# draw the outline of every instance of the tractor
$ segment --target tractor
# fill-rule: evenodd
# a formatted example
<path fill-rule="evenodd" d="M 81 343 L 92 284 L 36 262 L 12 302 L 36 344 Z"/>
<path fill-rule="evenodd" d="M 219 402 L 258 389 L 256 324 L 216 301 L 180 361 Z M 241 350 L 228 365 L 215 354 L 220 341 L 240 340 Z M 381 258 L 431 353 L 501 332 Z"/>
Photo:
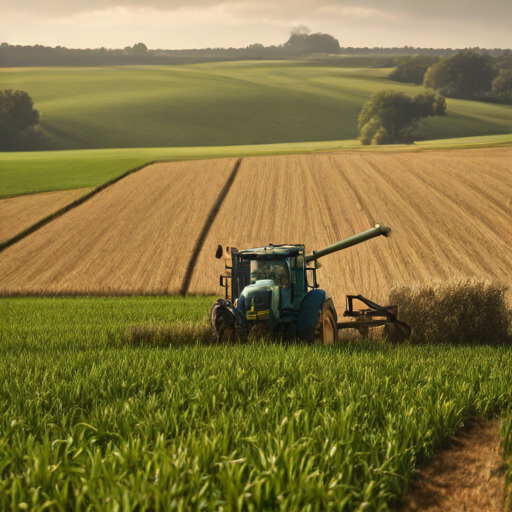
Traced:
<path fill-rule="evenodd" d="M 269 335 L 283 339 L 293 339 L 308 343 L 332 344 L 338 341 L 339 329 L 356 329 L 364 337 L 368 336 L 370 327 L 384 326 L 383 335 L 391 341 L 404 341 L 410 337 L 411 329 L 408 325 L 398 320 L 398 306 L 381 306 L 360 295 L 347 295 L 344 316 L 352 319 L 340 323 L 332 298 L 318 286 L 316 274 L 320 258 L 382 235 L 388 237 L 391 233 L 391 228 L 378 224 L 373 228 L 307 255 L 304 244 L 272 245 L 239 251 L 235 248 L 218 246 L 216 257 L 225 261 L 225 271 L 220 277 L 220 284 L 225 290 L 224 297 L 216 301 L 211 310 L 210 317 L 213 330 L 218 340 L 223 341 L 238 339 L 243 340 L 251 336 Z M 363 305 L 362 309 L 356 309 L 355 304 Z"/>

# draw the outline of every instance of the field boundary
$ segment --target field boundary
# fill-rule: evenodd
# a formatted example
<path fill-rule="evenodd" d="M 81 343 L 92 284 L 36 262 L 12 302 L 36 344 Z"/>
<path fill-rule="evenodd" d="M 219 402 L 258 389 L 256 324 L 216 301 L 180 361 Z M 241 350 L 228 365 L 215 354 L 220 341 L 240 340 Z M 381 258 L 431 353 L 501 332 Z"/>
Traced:
<path fill-rule="evenodd" d="M 431 460 L 420 462 L 416 469 L 416 473 L 410 481 L 408 492 L 392 510 L 396 512 L 418 512 L 427 511 L 432 512 L 448 510 L 464 510 L 470 512 L 484 510 L 495 511 L 502 510 L 506 499 L 504 454 L 500 446 L 503 441 L 500 435 L 501 422 L 499 418 L 490 419 L 474 417 L 444 440 L 436 451 Z"/>
<path fill-rule="evenodd" d="M 156 163 L 225 158 L 237 158 L 282 155 L 344 153 L 356 152 L 361 153 L 402 153 L 460 149 L 504 148 L 512 146 L 512 133 L 501 136 L 488 136 L 421 141 L 411 145 L 360 146 L 360 141 L 354 140 L 325 141 L 236 146 L 187 147 L 155 148 L 126 148 L 25 152 L 8 152 L 0 153 L 0 166 L 5 167 L 2 173 L 11 183 L 4 185 L 0 191 L 0 199 L 4 199 L 36 193 L 65 190 L 87 187 L 95 187 L 104 184 L 104 172 L 108 173 L 109 179 L 116 177 L 118 172 L 123 173 L 128 169 L 144 164 L 149 161 Z M 36 183 L 36 191 L 27 174 L 25 184 L 13 186 L 12 180 L 17 180 L 21 168 L 23 172 L 31 172 L 37 169 L 41 177 Z M 67 181 L 54 181 L 55 175 L 60 173 L 65 176 L 69 166 L 74 164 L 75 168 L 71 184 Z M 493 140 L 484 140 L 489 137 Z"/>
<path fill-rule="evenodd" d="M 35 232 L 47 224 L 73 209 L 79 206 L 103 190 L 131 174 L 139 171 L 148 166 L 158 163 L 158 161 L 152 161 L 131 169 L 95 188 L 90 192 L 72 202 L 40 220 L 12 237 L 0 243 L 0 253 L 11 246 Z"/>
<path fill-rule="evenodd" d="M 205 223 L 196 241 L 182 284 L 179 294 L 184 297 L 187 294 L 197 261 L 205 241 L 222 205 L 228 194 L 235 179 L 243 159 L 239 157 L 230 175 L 208 215 Z"/>

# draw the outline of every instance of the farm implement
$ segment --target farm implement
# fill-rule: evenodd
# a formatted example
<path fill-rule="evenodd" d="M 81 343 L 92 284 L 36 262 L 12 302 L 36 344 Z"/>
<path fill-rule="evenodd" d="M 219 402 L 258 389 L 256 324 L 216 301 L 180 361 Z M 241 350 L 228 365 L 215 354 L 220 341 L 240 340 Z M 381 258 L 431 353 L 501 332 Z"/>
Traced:
<path fill-rule="evenodd" d="M 225 261 L 225 271 L 220 277 L 220 286 L 225 287 L 225 297 L 216 301 L 210 312 L 210 320 L 216 336 L 220 341 L 236 338 L 245 338 L 251 335 L 268 334 L 297 339 L 310 343 L 332 344 L 338 340 L 338 331 L 342 329 L 356 329 L 365 338 L 371 328 L 384 326 L 383 335 L 391 341 L 404 341 L 411 335 L 411 327 L 398 320 L 398 306 L 381 306 L 360 295 L 347 295 L 346 300 L 346 309 L 343 315 L 348 321 L 339 322 L 333 300 L 317 283 L 316 271 L 319 267 L 318 260 L 325 256 L 382 235 L 388 237 L 391 233 L 391 228 L 378 224 L 373 228 L 307 255 L 303 244 L 275 245 L 239 251 L 235 248 L 218 246 L 216 257 Z"/>

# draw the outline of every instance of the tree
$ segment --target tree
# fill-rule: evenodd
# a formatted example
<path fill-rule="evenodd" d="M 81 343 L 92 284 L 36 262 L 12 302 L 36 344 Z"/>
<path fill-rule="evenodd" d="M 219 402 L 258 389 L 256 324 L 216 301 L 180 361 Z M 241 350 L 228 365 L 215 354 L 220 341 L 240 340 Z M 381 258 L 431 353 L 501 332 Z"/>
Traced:
<path fill-rule="evenodd" d="M 512 69 L 501 69 L 499 74 L 497 78 L 492 82 L 492 95 L 499 96 L 512 98 Z"/>
<path fill-rule="evenodd" d="M 493 59 L 488 55 L 481 55 L 469 50 L 465 50 L 457 53 L 450 57 L 442 60 L 429 68 L 426 73 L 424 83 L 426 87 L 431 88 L 448 97 L 470 98 L 487 93 L 491 90 L 492 82 L 496 75 L 496 70 L 493 64 Z"/>
<path fill-rule="evenodd" d="M 41 135 L 35 128 L 38 124 L 41 118 L 39 111 L 33 108 L 33 101 L 27 92 L 19 90 L 9 90 L 0 91 L 0 150 L 31 149 L 43 140 Z"/>
<path fill-rule="evenodd" d="M 441 57 L 435 56 L 417 55 L 417 56 L 404 60 L 388 75 L 388 78 L 395 81 L 407 83 L 413 83 L 419 85 L 423 83 L 425 74 L 428 68 L 439 61 Z"/>
<path fill-rule="evenodd" d="M 445 116 L 446 106 L 445 98 L 437 94 L 426 92 L 413 98 L 402 92 L 388 91 L 382 91 L 372 95 L 371 99 L 364 106 L 358 118 L 358 126 L 360 133 L 360 139 L 364 145 L 375 144 L 413 143 L 415 132 L 421 120 L 430 116 Z"/>
<path fill-rule="evenodd" d="M 315 53 L 334 54 L 339 54 L 340 50 L 339 41 L 332 36 L 328 34 L 319 33 L 309 34 L 302 32 L 293 31 L 289 39 L 283 46 L 284 49 L 289 51 L 294 55 L 310 55 Z"/>

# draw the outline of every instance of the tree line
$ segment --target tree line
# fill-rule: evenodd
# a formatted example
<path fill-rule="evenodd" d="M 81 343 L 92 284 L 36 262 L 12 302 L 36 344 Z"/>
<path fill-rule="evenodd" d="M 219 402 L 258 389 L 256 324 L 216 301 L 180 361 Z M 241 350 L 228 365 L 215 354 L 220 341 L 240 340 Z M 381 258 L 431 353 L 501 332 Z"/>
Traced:
<path fill-rule="evenodd" d="M 410 46 L 388 48 L 382 47 L 365 48 L 341 47 L 338 40 L 329 34 L 316 33 L 310 34 L 292 32 L 289 39 L 284 44 L 266 46 L 256 43 L 243 48 L 213 48 L 176 50 L 148 49 L 144 43 L 140 43 L 120 49 L 108 49 L 104 47 L 93 49 L 72 49 L 61 46 L 51 47 L 39 45 L 30 46 L 12 45 L 5 43 L 0 44 L 0 65 L 5 67 L 16 66 L 51 65 L 59 66 L 78 65 L 117 65 L 138 64 L 167 65 L 209 61 L 239 59 L 264 59 L 297 58 L 319 55 L 328 55 L 344 57 L 391 58 L 416 55 L 425 56 L 449 57 L 460 50 L 449 48 L 414 48 Z M 484 49 L 478 48 L 471 49 L 476 53 L 498 57 L 506 51 L 500 48 Z"/>
<path fill-rule="evenodd" d="M 512 103 L 512 53 L 509 49 L 497 58 L 470 50 L 463 50 L 447 58 L 431 56 L 416 56 L 402 61 L 389 75 L 390 79 L 401 82 L 418 84 L 423 84 L 428 88 L 432 89 L 447 97 L 470 99 L 476 99 Z"/>

